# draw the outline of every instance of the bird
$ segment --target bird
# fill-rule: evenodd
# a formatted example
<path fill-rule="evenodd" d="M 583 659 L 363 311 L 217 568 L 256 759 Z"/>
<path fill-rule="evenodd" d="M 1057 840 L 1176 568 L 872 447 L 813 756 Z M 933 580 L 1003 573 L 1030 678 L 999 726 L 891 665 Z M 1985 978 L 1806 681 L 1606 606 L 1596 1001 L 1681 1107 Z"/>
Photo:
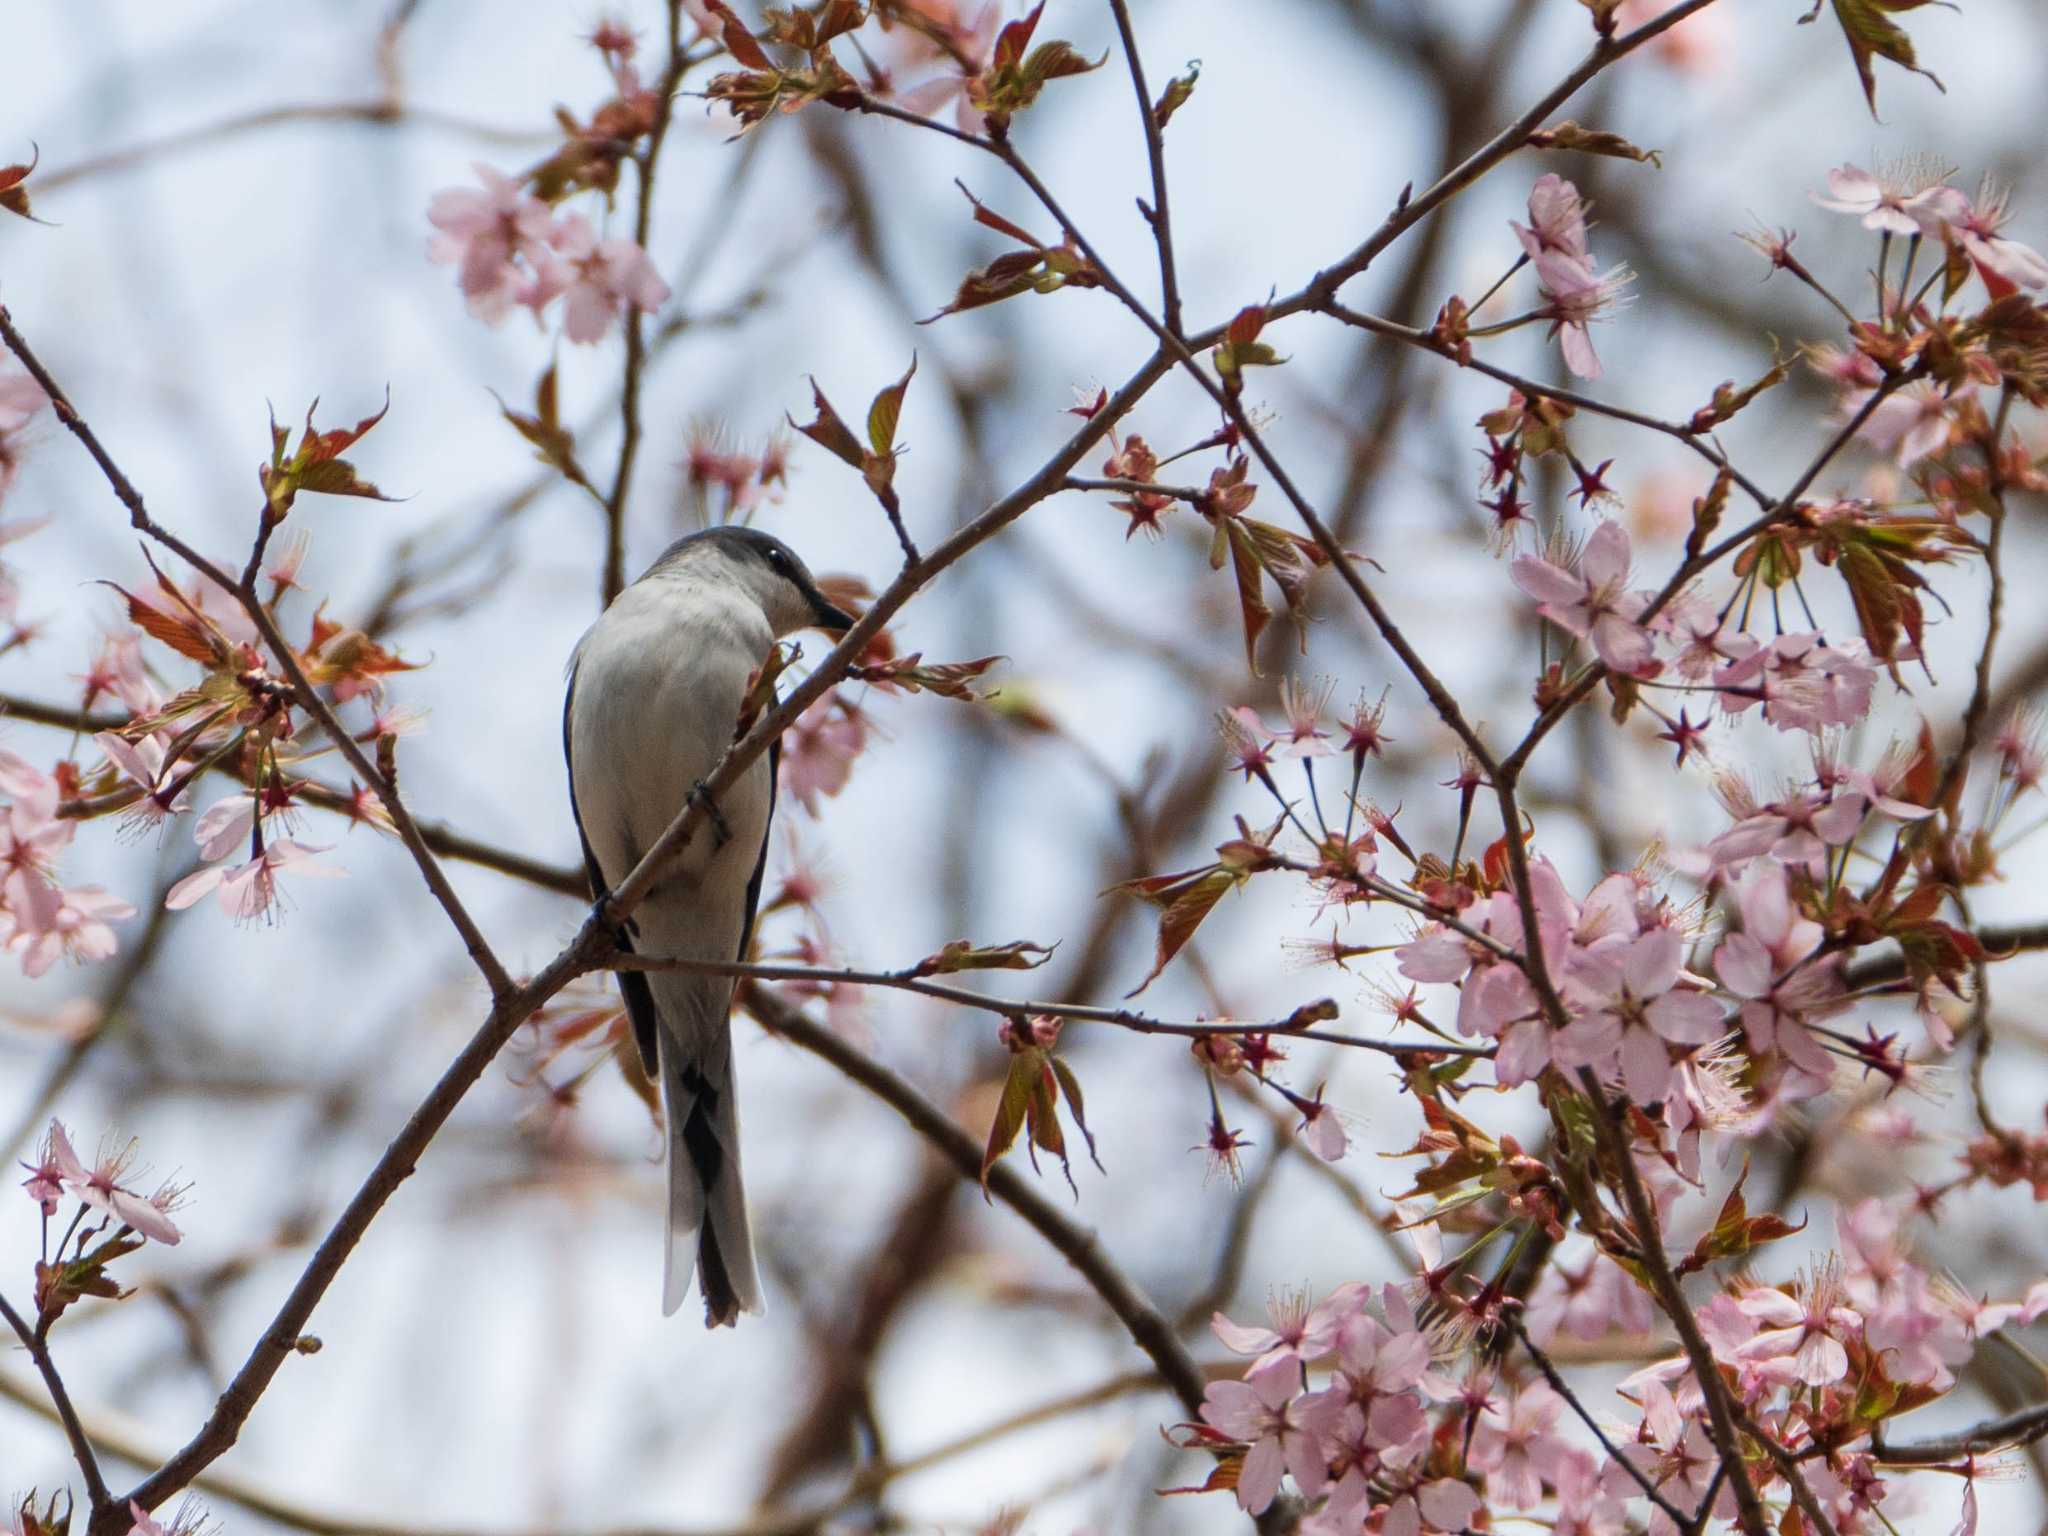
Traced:
<path fill-rule="evenodd" d="M 603 902 L 703 786 L 732 741 L 749 691 L 776 641 L 808 627 L 842 635 L 855 620 L 825 597 L 803 562 L 779 539 L 751 527 L 723 524 L 680 538 L 612 601 L 578 643 L 569 661 L 563 731 L 571 798 L 593 900 Z M 688 1296 L 693 1268 L 701 1284 L 708 1329 L 764 1310 L 743 1190 L 730 1024 L 735 978 L 708 974 L 620 971 L 617 978 L 642 1064 L 660 1088 L 666 1125 L 668 1238 L 662 1312 L 671 1316 Z M 774 745 L 708 806 L 705 824 L 613 935 L 623 952 L 727 962 L 745 959 L 759 901 L 776 790 L 779 750 Z"/>

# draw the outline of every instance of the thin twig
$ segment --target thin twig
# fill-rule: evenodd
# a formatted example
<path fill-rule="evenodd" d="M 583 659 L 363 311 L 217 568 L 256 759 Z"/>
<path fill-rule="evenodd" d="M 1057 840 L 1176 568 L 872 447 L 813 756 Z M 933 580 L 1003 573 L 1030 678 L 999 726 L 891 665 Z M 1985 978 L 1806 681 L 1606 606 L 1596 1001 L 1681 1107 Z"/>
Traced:
<path fill-rule="evenodd" d="M 1661 1511 L 1681 1529 L 1690 1524 L 1691 1516 L 1668 1500 L 1653 1481 L 1620 1449 L 1615 1446 L 1598 1421 L 1580 1400 L 1545 1352 L 1530 1338 L 1520 1317 L 1510 1309 L 1502 1314 L 1509 1327 L 1551 1387 L 1568 1405 L 1594 1435 L 1612 1463 L 1621 1467 Z"/>
<path fill-rule="evenodd" d="M 2048 1404 L 2041 1404 L 1995 1420 L 1986 1421 L 1956 1434 L 1903 1445 L 1884 1444 L 1873 1437 L 1871 1453 L 1879 1463 L 1896 1466 L 1929 1466 L 2028 1445 L 2048 1438 Z"/>
<path fill-rule="evenodd" d="M 1178 336 L 1182 328 L 1181 300 L 1175 266 L 1163 134 L 1147 84 L 1126 0 L 1110 0 L 1132 81 L 1138 112 L 1144 129 L 1154 199 L 1150 208 L 1142 208 L 1154 235 L 1161 277 L 1162 313 L 1166 330 Z"/>
<path fill-rule="evenodd" d="M 80 1470 L 91 1506 L 96 1515 L 109 1504 L 111 1495 L 100 1469 L 94 1449 L 58 1371 L 48 1347 L 46 1321 L 32 1329 L 4 1296 L 0 1294 L 0 1312 L 22 1343 L 42 1379 Z"/>
<path fill-rule="evenodd" d="M 1047 1001 L 1004 998 L 929 980 L 907 971 L 876 971 L 761 962 L 730 962 L 691 958 L 619 954 L 600 960 L 592 968 L 637 972 L 672 972 L 726 976 L 753 980 L 884 987 L 936 998 L 1008 1017 L 1039 1015 L 1113 1025 L 1136 1033 L 1190 1038 L 1270 1034 L 1371 1050 L 1403 1058 L 1421 1052 L 1488 1058 L 1494 1054 L 1494 1046 L 1462 1046 L 1434 1040 L 1404 1042 L 1344 1035 L 1295 1024 L 1291 1018 L 1268 1022 L 1222 1020 L 1187 1023 L 1160 1020 L 1131 1010 Z"/>
<path fill-rule="evenodd" d="M 625 357 L 620 403 L 621 440 L 610 494 L 604 498 L 605 546 L 601 594 L 602 605 L 608 605 L 626 586 L 624 535 L 626 505 L 642 436 L 640 400 L 642 379 L 648 357 L 643 315 L 637 306 L 628 305 L 625 321 Z M 638 190 L 634 240 L 643 253 L 649 241 L 657 162 L 672 120 L 674 97 L 690 61 L 681 43 L 681 0 L 668 0 L 668 58 L 657 94 L 655 117 L 645 147 L 633 156 Z"/>

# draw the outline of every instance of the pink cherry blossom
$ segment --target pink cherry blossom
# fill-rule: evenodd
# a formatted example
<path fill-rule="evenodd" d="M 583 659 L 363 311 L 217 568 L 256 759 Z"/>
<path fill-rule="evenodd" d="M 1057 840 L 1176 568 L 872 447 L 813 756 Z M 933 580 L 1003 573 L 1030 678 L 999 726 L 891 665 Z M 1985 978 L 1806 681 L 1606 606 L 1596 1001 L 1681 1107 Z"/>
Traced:
<path fill-rule="evenodd" d="M 278 871 L 296 867 L 301 876 L 331 878 L 347 873 L 338 867 L 305 865 L 304 861 L 329 850 L 327 845 L 309 846 L 288 839 L 269 842 L 252 860 L 231 869 L 225 864 L 213 864 L 179 881 L 165 896 L 165 907 L 180 911 L 217 892 L 223 910 L 239 920 L 251 920 L 271 914 L 279 900 Z"/>
<path fill-rule="evenodd" d="M 1539 612 L 1574 636 L 1590 639 L 1601 660 L 1615 671 L 1632 676 L 1649 675 L 1654 669 L 1652 636 L 1636 621 L 1648 602 L 1641 594 L 1627 591 L 1631 554 L 1629 537 L 1620 524 L 1605 520 L 1588 540 L 1576 571 L 1533 555 L 1517 556 L 1510 571 L 1517 586 L 1539 602 Z"/>
<path fill-rule="evenodd" d="M 18 797 L 0 813 L 0 903 L 16 934 L 44 934 L 56 924 L 63 896 L 55 878 L 55 857 L 71 840 L 75 824 L 55 818 L 56 793 L 54 784 L 10 754 L 0 750 L 0 786 Z M 13 771 L 17 765 L 26 775 Z"/>
<path fill-rule="evenodd" d="M 1544 1383 L 1536 1383 L 1520 1389 L 1505 1408 L 1493 1403 L 1481 1412 L 1472 1433 L 1467 1463 L 1473 1470 L 1485 1473 L 1487 1497 L 1492 1504 L 1512 1509 L 1532 1509 L 1542 1501 L 1542 1471 L 1553 1459 L 1567 1452 L 1570 1444 L 1555 1433 L 1555 1426 L 1566 1405 L 1564 1399 Z"/>
<path fill-rule="evenodd" d="M 30 1198 L 39 1204 L 45 1218 L 56 1215 L 63 1193 L 64 1168 L 56 1160 L 53 1135 L 46 1133 L 38 1148 L 36 1164 L 24 1162 L 20 1165 L 30 1174 L 22 1184 Z"/>
<path fill-rule="evenodd" d="M 1827 728 L 1858 724 L 1869 712 L 1877 671 L 1865 644 L 1856 638 L 1830 646 L 1817 631 L 1781 634 L 1765 646 L 1746 634 L 1731 636 L 1726 643 L 1727 662 L 1715 668 L 1712 675 L 1722 710 L 1734 716 L 1760 703 L 1763 717 L 1780 731 L 1801 730 L 1816 734 Z"/>
<path fill-rule="evenodd" d="M 1536 269 L 1565 363 L 1576 377 L 1595 381 L 1604 373 L 1592 343 L 1590 323 L 1617 308 L 1634 276 L 1627 268 L 1615 268 L 1603 273 L 1587 265 L 1559 256 L 1537 258 Z"/>
<path fill-rule="evenodd" d="M 98 733 L 93 739 L 112 766 L 143 794 L 126 812 L 129 819 L 141 827 L 154 827 L 190 808 L 189 792 L 182 782 L 174 786 L 164 782 L 164 744 L 154 734 L 131 742 L 115 731 Z"/>
<path fill-rule="evenodd" d="M 1842 1380 L 1848 1374 L 1848 1359 L 1843 1340 L 1862 1328 L 1863 1317 L 1843 1300 L 1839 1265 L 1824 1265 L 1797 1284 L 1793 1295 L 1777 1289 L 1754 1288 L 1736 1299 L 1737 1308 L 1765 1327 L 1734 1351 L 1736 1359 L 1746 1361 L 1785 1360 L 1788 1377 L 1814 1388 Z"/>
<path fill-rule="evenodd" d="M 1314 1308 L 1310 1308 L 1306 1289 L 1270 1298 L 1268 1305 L 1269 1327 L 1262 1328 L 1237 1324 L 1220 1312 L 1213 1314 L 1211 1326 L 1220 1341 L 1235 1353 L 1258 1356 L 1250 1369 L 1255 1370 L 1283 1359 L 1303 1363 L 1329 1352 L 1341 1323 L 1363 1304 L 1364 1287 L 1356 1282 L 1342 1286 Z"/>
<path fill-rule="evenodd" d="M 518 262 L 536 263 L 543 259 L 554 221 L 546 204 L 522 191 L 521 183 L 480 162 L 472 166 L 483 188 L 449 188 L 435 193 L 428 206 L 428 220 L 440 231 L 428 245 L 431 260 L 458 264 L 458 281 L 473 314 L 494 325 L 511 309 L 524 278 Z"/>
<path fill-rule="evenodd" d="M 1974 202 L 1957 192 L 1938 206 L 1945 234 L 1969 257 L 1993 299 L 2009 296 L 2022 288 L 2037 290 L 2048 286 L 2048 259 L 2030 246 L 2001 237 L 1998 232 L 2009 220 L 2009 193 L 1987 178 L 1982 184 Z"/>
<path fill-rule="evenodd" d="M 783 737 L 780 760 L 781 786 L 813 816 L 818 815 L 818 796 L 835 796 L 848 782 L 853 762 L 866 745 L 866 715 L 835 693 L 827 693 L 805 710 Z"/>
<path fill-rule="evenodd" d="M 48 1134 L 50 1154 L 64 1186 L 87 1205 L 100 1210 L 146 1238 L 168 1245 L 177 1245 L 181 1235 L 164 1210 L 168 1198 L 146 1199 L 122 1182 L 134 1158 L 135 1142 L 117 1149 L 103 1151 L 98 1164 L 88 1171 L 77 1155 L 62 1124 L 53 1119 Z"/>
<path fill-rule="evenodd" d="M 1528 202 L 1530 226 L 1510 221 L 1528 256 L 1533 260 L 1550 256 L 1590 265 L 1586 218 L 1587 208 L 1575 184 L 1552 172 L 1541 177 L 1532 188 Z"/>
<path fill-rule="evenodd" d="M 1576 1268 L 1557 1262 L 1546 1267 L 1528 1303 L 1524 1325 L 1532 1340 L 1546 1348 L 1561 1331 L 1584 1342 L 1600 1341 L 1611 1333 L 1646 1334 L 1653 1329 L 1657 1315 L 1648 1294 L 1615 1264 L 1593 1252 Z"/>
<path fill-rule="evenodd" d="M 1739 1015 L 1752 1052 L 1780 1051 L 1798 1068 L 1825 1084 L 1833 1074 L 1833 1059 L 1809 1032 L 1809 1024 L 1843 1010 L 1843 987 L 1834 958 L 1804 963 L 1823 940 L 1820 927 L 1798 913 L 1791 903 L 1788 873 L 1782 864 L 1762 858 L 1751 861 L 1735 889 L 1743 928 L 1727 937 L 1715 951 L 1713 967 L 1725 987 L 1743 1001 Z"/>
<path fill-rule="evenodd" d="M 571 214 L 562 219 L 549 238 L 555 254 L 538 262 L 536 286 L 519 300 L 537 310 L 557 293 L 564 295 L 563 335 L 573 343 L 594 343 L 603 339 L 620 313 L 629 306 L 651 313 L 669 298 L 670 290 L 645 252 L 632 240 L 621 237 L 601 239 L 583 216 Z"/>
<path fill-rule="evenodd" d="M 1565 992 L 1579 1014 L 1560 1036 L 1556 1047 L 1562 1061 L 1608 1073 L 1617 1061 L 1630 1096 L 1644 1105 L 1663 1098 L 1673 1068 L 1667 1044 L 1705 1045 L 1726 1031 L 1721 1006 L 1707 993 L 1674 989 L 1680 976 L 1683 942 L 1675 930 L 1661 927 L 1645 933 L 1620 950 L 1585 957 L 1565 979 Z"/>
<path fill-rule="evenodd" d="M 1954 397 L 1937 384 L 1923 380 L 1905 385 L 1879 401 L 1858 430 L 1858 437 L 1880 452 L 1891 454 L 1899 468 L 1906 469 L 1949 446 Z M 1872 390 L 1843 395 L 1840 405 L 1843 420 L 1852 419 L 1869 400 Z"/>
<path fill-rule="evenodd" d="M 1338 1113 L 1322 1101 L 1320 1086 L 1314 1098 L 1297 1103 L 1303 1119 L 1297 1133 L 1316 1155 L 1326 1162 L 1336 1162 L 1342 1159 L 1348 1147 L 1348 1138 Z"/>
<path fill-rule="evenodd" d="M 1248 1446 L 1235 1490 L 1241 1507 L 1253 1515 L 1263 1512 L 1278 1494 L 1282 1474 L 1291 1472 L 1306 1498 L 1320 1493 L 1328 1471 L 1318 1441 L 1333 1406 L 1314 1395 L 1301 1393 L 1299 1367 L 1289 1360 L 1254 1368 L 1243 1381 L 1222 1380 L 1208 1384 L 1200 1413 L 1204 1421 Z"/>
<path fill-rule="evenodd" d="M 1928 161 L 1908 160 L 1883 169 L 1875 175 L 1849 163 L 1827 173 L 1828 197 L 1813 193 L 1813 200 L 1823 208 L 1858 215 L 1864 228 L 1904 236 L 1938 233 L 1943 221 L 1943 210 L 1962 194 L 1941 184 Z"/>
<path fill-rule="evenodd" d="M 19 929 L 8 939 L 8 947 L 20 953 L 24 975 L 33 978 L 43 975 L 60 957 L 83 963 L 105 960 L 117 952 L 117 940 L 109 923 L 134 916 L 136 907 L 96 886 L 62 889 L 54 916 L 46 927 L 38 931 Z"/>
<path fill-rule="evenodd" d="M 1429 1481 L 1401 1491 L 1386 1509 L 1380 1529 L 1381 1536 L 1419 1536 L 1423 1532 L 1457 1533 L 1465 1530 L 1481 1508 L 1481 1499 L 1467 1483 L 1447 1477 Z"/>

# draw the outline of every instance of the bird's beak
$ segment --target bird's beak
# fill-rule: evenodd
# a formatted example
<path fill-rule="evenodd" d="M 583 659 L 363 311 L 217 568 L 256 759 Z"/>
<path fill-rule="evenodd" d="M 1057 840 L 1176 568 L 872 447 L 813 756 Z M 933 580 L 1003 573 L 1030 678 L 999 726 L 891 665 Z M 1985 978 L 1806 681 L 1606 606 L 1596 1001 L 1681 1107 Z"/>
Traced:
<path fill-rule="evenodd" d="M 833 604 L 820 593 L 814 591 L 809 594 L 812 612 L 812 622 L 815 627 L 833 634 L 843 634 L 853 626 L 856 621 L 854 617 Z"/>

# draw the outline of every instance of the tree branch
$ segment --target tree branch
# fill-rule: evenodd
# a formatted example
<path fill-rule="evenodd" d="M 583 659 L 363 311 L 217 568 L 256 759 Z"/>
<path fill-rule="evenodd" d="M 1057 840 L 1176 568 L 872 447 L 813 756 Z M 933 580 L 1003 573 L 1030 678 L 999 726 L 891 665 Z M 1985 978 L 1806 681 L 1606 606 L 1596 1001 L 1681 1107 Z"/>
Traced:
<path fill-rule="evenodd" d="M 99 1467 L 94 1449 L 60 1376 L 48 1347 L 46 1324 L 32 1328 L 4 1297 L 0 1294 L 0 1313 L 20 1340 L 41 1377 L 79 1469 L 95 1516 L 110 1504 L 110 1492 Z"/>
<path fill-rule="evenodd" d="M 1071 1220 L 1008 1162 L 999 1162 L 987 1172 L 987 1192 L 1012 1208 L 1073 1266 L 1111 1311 L 1190 1414 L 1200 1408 L 1206 1388 L 1202 1369 L 1176 1336 L 1171 1324 L 1115 1265 L 1092 1232 Z M 825 1060 L 894 1109 L 969 1181 L 981 1181 L 982 1147 L 955 1122 L 896 1073 L 764 989 L 749 986 L 741 1001 L 766 1027 Z"/>

